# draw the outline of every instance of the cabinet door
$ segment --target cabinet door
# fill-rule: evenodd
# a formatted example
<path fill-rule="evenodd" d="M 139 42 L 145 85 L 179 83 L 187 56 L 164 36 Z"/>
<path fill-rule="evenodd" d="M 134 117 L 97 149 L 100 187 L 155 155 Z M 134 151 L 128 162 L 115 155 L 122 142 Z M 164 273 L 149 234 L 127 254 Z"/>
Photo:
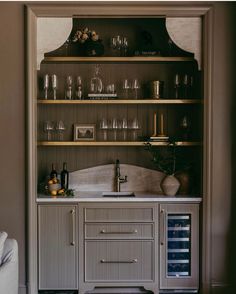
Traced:
<path fill-rule="evenodd" d="M 77 252 L 76 248 L 77 240 L 76 233 L 77 229 L 76 220 L 76 206 L 39 205 L 38 210 L 38 224 L 39 228 L 38 230 L 39 234 L 38 238 L 39 254 L 39 289 L 77 289 Z"/>
<path fill-rule="evenodd" d="M 165 204 L 160 206 L 160 289 L 197 289 L 199 286 L 199 204 Z"/>

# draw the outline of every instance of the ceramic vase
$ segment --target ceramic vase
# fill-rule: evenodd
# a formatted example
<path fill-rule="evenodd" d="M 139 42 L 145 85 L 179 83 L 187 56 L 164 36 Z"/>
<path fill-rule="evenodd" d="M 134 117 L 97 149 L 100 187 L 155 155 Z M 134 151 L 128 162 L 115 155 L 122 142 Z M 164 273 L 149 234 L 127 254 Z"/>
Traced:
<path fill-rule="evenodd" d="M 178 179 L 173 175 L 168 175 L 162 180 L 161 185 L 161 187 L 163 191 L 166 196 L 175 196 L 180 186 L 180 183 Z"/>

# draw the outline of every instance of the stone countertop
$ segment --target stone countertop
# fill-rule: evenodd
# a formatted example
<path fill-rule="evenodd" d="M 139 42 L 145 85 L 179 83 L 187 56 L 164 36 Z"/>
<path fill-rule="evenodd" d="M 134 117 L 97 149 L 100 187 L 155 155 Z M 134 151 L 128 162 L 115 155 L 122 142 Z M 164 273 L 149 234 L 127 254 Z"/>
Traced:
<path fill-rule="evenodd" d="M 188 203 L 199 203 L 202 201 L 202 197 L 198 196 L 183 195 L 179 195 L 172 197 L 163 195 L 159 195 L 155 193 L 149 192 L 134 192 L 136 197 L 130 196 L 132 197 L 103 197 L 101 192 L 76 192 L 74 197 L 51 197 L 47 195 L 38 195 L 38 198 L 36 200 L 37 203 L 69 203 L 92 202 L 165 202 Z"/>

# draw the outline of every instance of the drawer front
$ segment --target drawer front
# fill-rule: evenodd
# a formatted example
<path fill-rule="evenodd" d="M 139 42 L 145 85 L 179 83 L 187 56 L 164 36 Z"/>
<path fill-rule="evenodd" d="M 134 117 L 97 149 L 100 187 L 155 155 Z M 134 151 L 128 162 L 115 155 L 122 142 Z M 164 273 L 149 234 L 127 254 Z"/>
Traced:
<path fill-rule="evenodd" d="M 85 238 L 88 239 L 148 239 L 153 238 L 153 224 L 123 224 L 119 223 L 115 224 L 109 224 L 105 223 L 103 224 L 99 223 L 93 224 L 95 223 L 89 223 L 85 225 Z"/>
<path fill-rule="evenodd" d="M 85 241 L 85 282 L 107 282 L 105 281 L 113 282 L 135 282 L 145 281 L 149 282 L 153 281 L 154 271 L 153 267 L 154 263 L 153 248 L 153 241 L 119 241 Z"/>
<path fill-rule="evenodd" d="M 98 222 L 96 221 L 103 222 L 152 222 L 153 220 L 153 209 L 151 208 L 143 207 L 145 208 L 140 207 L 142 208 L 86 208 L 85 211 L 85 221 L 88 222 Z"/>

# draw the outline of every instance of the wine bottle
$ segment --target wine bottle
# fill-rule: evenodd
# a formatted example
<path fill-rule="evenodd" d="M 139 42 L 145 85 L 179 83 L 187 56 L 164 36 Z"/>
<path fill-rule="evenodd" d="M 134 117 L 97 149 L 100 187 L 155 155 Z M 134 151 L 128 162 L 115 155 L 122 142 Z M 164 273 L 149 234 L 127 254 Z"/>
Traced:
<path fill-rule="evenodd" d="M 57 172 L 55 168 L 54 164 L 52 164 L 52 169 L 50 175 L 50 179 L 58 178 L 57 177 Z"/>
<path fill-rule="evenodd" d="M 64 189 L 68 189 L 69 183 L 69 172 L 67 170 L 67 165 L 65 161 L 63 164 L 63 170 L 61 172 L 61 188 Z"/>

